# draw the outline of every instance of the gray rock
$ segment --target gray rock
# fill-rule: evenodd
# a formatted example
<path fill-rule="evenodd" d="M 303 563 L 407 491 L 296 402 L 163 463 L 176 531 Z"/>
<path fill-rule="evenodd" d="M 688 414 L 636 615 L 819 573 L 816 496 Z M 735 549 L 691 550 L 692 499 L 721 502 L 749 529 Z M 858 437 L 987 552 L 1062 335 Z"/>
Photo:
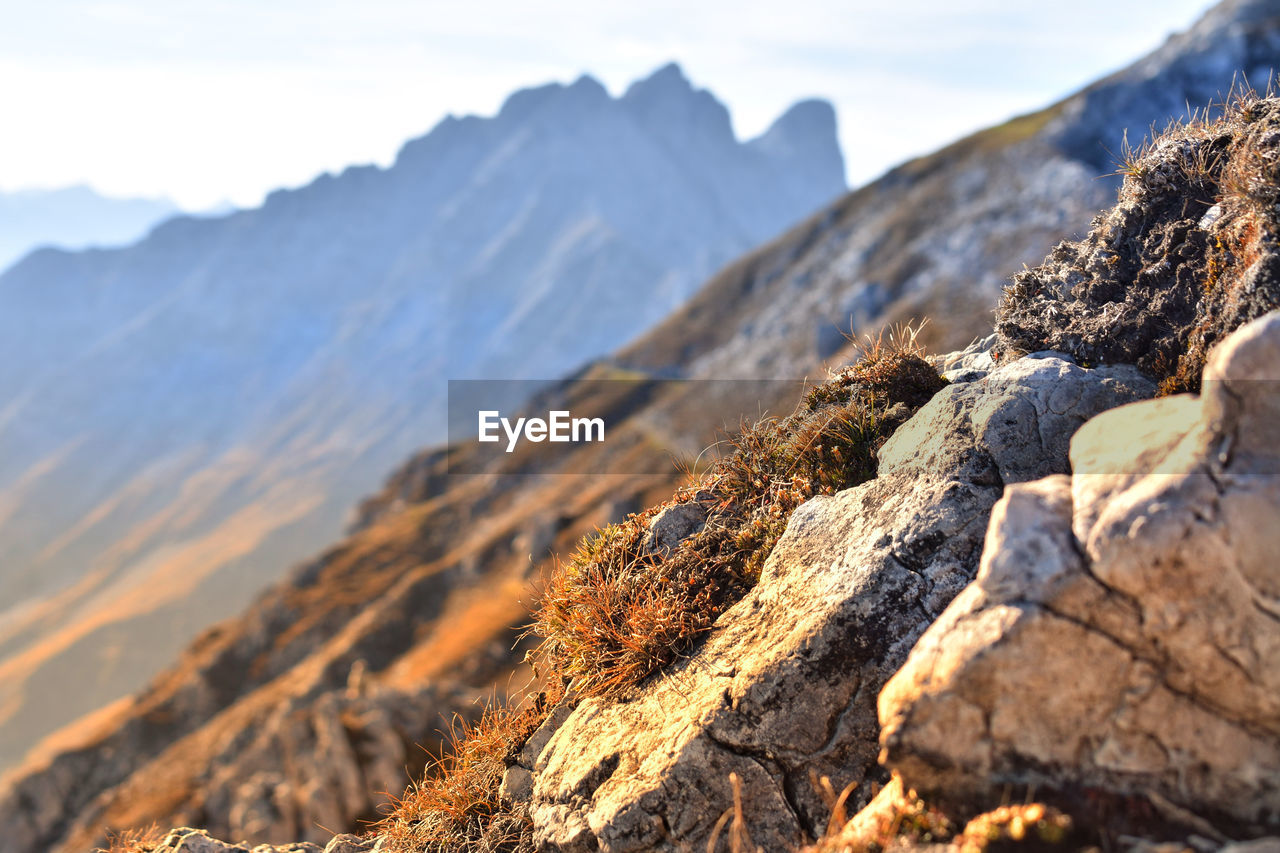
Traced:
<path fill-rule="evenodd" d="M 509 807 L 522 803 L 527 803 L 531 798 L 533 790 L 533 773 L 526 768 L 516 765 L 507 768 L 502 777 L 499 790 L 499 798 L 502 803 Z"/>
<path fill-rule="evenodd" d="M 875 697 L 917 638 L 975 573 L 987 516 L 1004 483 L 1065 470 L 1068 437 L 1087 417 L 1152 392 L 1152 385 L 1130 370 L 1086 370 L 1058 358 L 1044 357 L 1004 365 L 982 381 L 947 387 L 896 433 L 883 449 L 878 479 L 833 496 L 813 499 L 796 510 L 752 593 L 722 615 L 704 647 L 625 703 L 589 698 L 580 703 L 537 757 L 531 810 L 539 849 L 546 851 L 701 849 L 715 823 L 732 803 L 731 773 L 739 779 L 752 843 L 770 850 L 791 848 L 821 831 L 830 813 L 809 783 L 810 772 L 829 776 L 838 789 L 852 783 L 864 802 L 876 776 Z"/>
<path fill-rule="evenodd" d="M 965 349 L 936 357 L 933 360 L 942 377 L 953 383 L 975 381 L 985 376 L 995 367 L 996 361 L 994 354 L 997 335 L 992 334 L 976 340 Z"/>
<path fill-rule="evenodd" d="M 574 710 L 578 701 L 573 697 L 564 697 L 543 722 L 527 739 L 517 755 L 515 764 L 507 768 L 504 773 L 499 792 L 500 800 L 509 807 L 526 805 L 532 798 L 534 777 L 533 770 L 539 756 L 557 730 Z"/>
<path fill-rule="evenodd" d="M 372 850 L 376 842 L 376 838 L 364 838 L 350 834 L 341 834 L 331 839 L 324 849 L 324 853 L 365 853 Z"/>
<path fill-rule="evenodd" d="M 155 849 L 155 853 L 362 853 L 370 848 L 361 846 L 344 846 L 334 847 L 337 838 L 327 847 L 322 849 L 319 845 L 308 842 L 292 843 L 279 845 L 261 844 L 251 848 L 245 843 L 235 844 L 223 842 L 211 837 L 206 831 L 184 827 L 171 830 Z"/>
<path fill-rule="evenodd" d="M 156 853 L 250 853 L 249 847 L 242 845 L 230 845 L 212 838 L 204 831 L 184 827 L 172 830 L 167 834 L 156 849 Z"/>
<path fill-rule="evenodd" d="M 927 632 L 879 697 L 884 760 L 910 787 L 979 805 L 998 800 L 1008 785 L 1072 790 L 1087 786 L 1123 794 L 1154 794 L 1193 814 L 1230 817 L 1234 835 L 1273 830 L 1280 811 L 1280 549 L 1280 420 L 1276 419 L 1280 370 L 1280 312 L 1242 327 L 1214 352 L 1205 371 L 1204 395 L 1137 403 L 1097 417 L 1076 435 L 1070 452 L 1075 473 L 1011 487 L 993 513 L 978 577 Z"/>
<path fill-rule="evenodd" d="M 701 531 L 705 525 L 707 516 L 706 510 L 695 502 L 686 502 L 669 506 L 653 517 L 644 545 L 645 551 L 666 558 L 679 543 Z"/>

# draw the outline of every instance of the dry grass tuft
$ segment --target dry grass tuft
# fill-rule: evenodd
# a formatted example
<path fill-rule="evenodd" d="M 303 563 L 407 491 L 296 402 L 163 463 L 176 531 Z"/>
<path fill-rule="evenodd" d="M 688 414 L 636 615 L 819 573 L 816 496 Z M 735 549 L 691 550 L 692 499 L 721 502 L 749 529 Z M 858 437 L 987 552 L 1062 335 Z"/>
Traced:
<path fill-rule="evenodd" d="M 521 853 L 532 850 L 529 818 L 523 813 L 501 804 L 498 794 L 503 775 L 513 760 L 513 754 L 545 719 L 559 697 L 541 694 L 524 708 L 491 703 L 475 724 L 456 718 L 449 731 L 444 756 L 435 761 L 421 780 L 412 784 L 403 797 L 392 804 L 391 813 L 374 827 L 387 853 L 449 853 L 460 850 L 486 851 L 490 853 Z"/>
<path fill-rule="evenodd" d="M 164 836 L 155 824 L 143 829 L 135 829 L 108 833 L 108 848 L 99 848 L 93 853 L 152 853 L 162 841 Z"/>
<path fill-rule="evenodd" d="M 742 800 L 741 781 L 737 774 L 730 772 L 729 777 L 733 795 L 733 806 L 725 811 L 714 826 L 706 848 L 707 853 L 715 853 L 723 831 L 728 827 L 727 846 L 730 853 L 763 853 L 763 849 L 754 845 L 748 830 Z"/>
<path fill-rule="evenodd" d="M 677 658 L 731 605 L 756 583 L 765 561 L 782 534 L 793 510 L 806 499 L 857 485 L 875 476 L 877 451 L 892 431 L 945 384 L 915 343 L 916 329 L 901 327 L 864 344 L 861 359 L 810 390 L 790 417 L 761 419 L 730 439 L 731 452 L 675 495 L 668 504 L 633 515 L 588 537 L 568 560 L 559 565 L 545 589 L 531 633 L 542 638 L 537 656 L 581 694 L 619 695 Z M 664 507 L 695 503 L 707 520 L 704 527 L 665 556 L 645 546 L 651 521 Z"/>
<path fill-rule="evenodd" d="M 815 844 L 805 849 L 804 853 L 875 853 L 888 849 L 946 842 L 952 838 L 955 828 L 942 812 L 924 801 L 913 791 L 904 791 L 899 778 L 895 776 L 864 810 L 846 821 L 844 812 L 845 797 L 836 798 L 828 780 L 822 779 L 826 786 L 825 798 L 832 813 L 825 835 Z"/>

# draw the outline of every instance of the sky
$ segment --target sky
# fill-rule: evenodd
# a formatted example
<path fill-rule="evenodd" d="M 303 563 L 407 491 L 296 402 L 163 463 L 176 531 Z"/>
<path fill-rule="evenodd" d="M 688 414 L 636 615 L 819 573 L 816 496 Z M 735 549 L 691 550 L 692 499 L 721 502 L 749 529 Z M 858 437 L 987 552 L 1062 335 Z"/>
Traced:
<path fill-rule="evenodd" d="M 0 191 L 87 184 L 114 196 L 167 196 L 190 211 L 226 203 L 252 207 L 271 189 L 302 185 L 321 173 L 368 162 L 388 166 L 404 141 L 422 134 L 448 113 L 490 115 L 518 88 L 590 73 L 615 93 L 670 60 L 678 61 L 692 81 L 728 104 L 739 137 L 756 136 L 793 101 L 815 95 L 835 104 L 850 183 L 857 186 L 911 156 L 926 153 L 968 132 L 1048 104 L 1159 45 L 1168 34 L 1191 24 L 1211 4 L 1203 0 L 1076 0 L 1068 4 L 1003 0 L 880 0 L 695 0 L 444 2 L 432 0 L 8 0 L 0 33 Z"/>

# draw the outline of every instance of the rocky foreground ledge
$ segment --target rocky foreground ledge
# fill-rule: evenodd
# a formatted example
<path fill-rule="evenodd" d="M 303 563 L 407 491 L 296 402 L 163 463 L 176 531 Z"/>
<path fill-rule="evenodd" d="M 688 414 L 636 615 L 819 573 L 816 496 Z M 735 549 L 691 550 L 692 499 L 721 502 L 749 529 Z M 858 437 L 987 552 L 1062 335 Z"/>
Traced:
<path fill-rule="evenodd" d="M 1069 438 L 1092 415 L 1154 393 L 1154 385 L 1130 367 L 1086 370 L 1057 355 L 1043 353 L 948 386 L 898 431 L 881 450 L 878 477 L 864 485 L 807 502 L 795 512 L 752 593 L 722 615 L 706 645 L 632 701 L 583 700 L 527 768 L 534 776 L 530 806 L 540 850 L 679 850 L 677 839 L 703 849 L 732 797 L 730 774 L 735 774 L 751 807 L 751 838 L 768 850 L 793 849 L 821 833 L 831 813 L 809 775 L 828 776 L 838 790 L 854 784 L 856 803 L 880 780 L 875 702 L 881 685 L 905 660 L 914 642 L 976 573 L 988 516 L 1004 485 L 1066 471 Z"/>
<path fill-rule="evenodd" d="M 565 705 L 528 742 L 505 783 L 531 818 L 538 851 L 700 850 L 721 833 L 737 787 L 745 835 L 763 850 L 791 850 L 827 835 L 824 849 L 865 849 L 867 817 L 899 806 L 907 789 L 957 815 L 994 807 L 1014 789 L 1079 820 L 1092 801 L 1139 809 L 1142 829 L 1156 838 L 1195 839 L 1206 851 L 1274 831 L 1280 811 L 1280 333 L 1280 311 L 1239 329 L 1215 350 L 1204 373 L 1203 393 L 1136 402 L 1152 393 L 1154 384 L 1130 367 L 1083 369 L 1061 354 L 1038 353 L 989 370 L 982 351 L 953 356 L 958 378 L 903 426 L 883 449 L 877 479 L 797 509 L 753 592 L 722 615 L 708 643 L 629 702 L 589 699 Z M 327 845 L 235 846 L 187 829 L 173 831 L 150 850 L 172 853 L 359 853 L 400 849 L 384 838 L 338 836 Z M 848 802 L 868 801 L 888 769 L 895 779 L 842 833 L 827 834 L 832 811 L 807 774 L 849 790 Z"/>

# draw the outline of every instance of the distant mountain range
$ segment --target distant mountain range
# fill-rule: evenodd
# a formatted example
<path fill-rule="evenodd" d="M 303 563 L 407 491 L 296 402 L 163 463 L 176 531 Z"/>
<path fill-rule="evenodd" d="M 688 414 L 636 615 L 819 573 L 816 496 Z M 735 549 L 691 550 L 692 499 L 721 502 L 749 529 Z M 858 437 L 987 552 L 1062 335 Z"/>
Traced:
<path fill-rule="evenodd" d="M 166 199 L 104 197 L 86 186 L 74 186 L 59 189 L 0 192 L 0 270 L 4 269 L 33 249 L 50 246 L 71 249 L 127 245 L 143 237 L 155 225 L 180 211 L 174 203 Z"/>
<path fill-rule="evenodd" d="M 236 611 L 292 563 L 336 536 L 350 507 L 414 448 L 443 437 L 445 379 L 464 377 L 553 378 L 631 339 L 678 307 L 715 269 L 841 193 L 846 186 L 833 109 L 820 100 L 797 103 L 756 140 L 737 141 L 724 106 L 669 64 L 614 98 L 592 77 L 516 92 L 493 118 L 449 118 L 402 148 L 392 168 L 354 167 L 296 190 L 273 192 L 261 207 L 216 218 L 174 217 L 129 248 L 77 252 L 36 250 L 0 276 L 0 510 L 0 767 L 17 759 L 37 737 L 141 685 L 201 628 Z"/>

